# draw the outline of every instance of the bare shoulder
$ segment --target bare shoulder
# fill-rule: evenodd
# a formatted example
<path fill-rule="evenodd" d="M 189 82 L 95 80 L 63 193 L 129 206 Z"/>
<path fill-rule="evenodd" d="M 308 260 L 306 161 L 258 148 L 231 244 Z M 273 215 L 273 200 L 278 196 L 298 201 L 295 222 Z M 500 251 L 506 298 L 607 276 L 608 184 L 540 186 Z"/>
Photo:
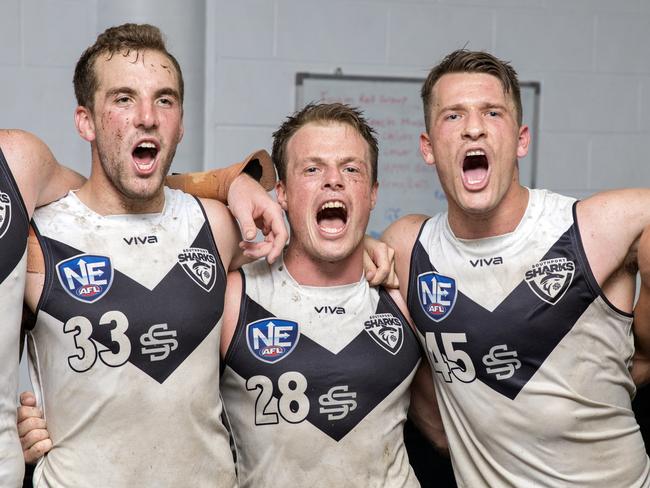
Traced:
<path fill-rule="evenodd" d="M 404 216 L 392 223 L 382 234 L 381 239 L 395 249 L 406 246 L 410 249 L 415 240 L 424 221 L 430 217 L 420 214 L 409 214 Z"/>
<path fill-rule="evenodd" d="M 35 135 L 25 131 L 16 129 L 0 130 L 0 146 L 25 203 L 30 214 L 37 204 L 43 187 L 47 185 L 51 178 L 52 170 L 55 166 L 56 160 L 46 144 Z"/>
<path fill-rule="evenodd" d="M 395 268 L 400 284 L 400 292 L 403 298 L 406 298 L 409 279 L 409 269 L 411 253 L 421 227 L 424 221 L 430 217 L 417 214 L 413 214 L 402 217 L 393 223 L 384 231 L 380 239 L 394 249 L 395 253 Z"/>
<path fill-rule="evenodd" d="M 635 188 L 600 192 L 578 203 L 577 212 L 579 223 L 592 226 L 607 224 L 618 227 L 630 228 L 632 233 L 637 229 L 643 229 L 650 221 L 650 189 L 642 188 Z"/>
<path fill-rule="evenodd" d="M 616 190 L 599 193 L 578 203 L 576 211 L 578 225 L 586 255 L 600 284 L 616 270 L 621 268 L 630 258 L 638 245 L 638 241 L 645 227 L 650 226 L 650 189 L 637 188 L 633 189 Z"/>
<path fill-rule="evenodd" d="M 43 157 L 53 157 L 48 147 L 40 138 L 29 132 L 18 129 L 2 129 L 0 132 L 0 146 L 12 169 L 20 169 L 19 165 L 28 164 L 34 165 L 39 163 Z"/>

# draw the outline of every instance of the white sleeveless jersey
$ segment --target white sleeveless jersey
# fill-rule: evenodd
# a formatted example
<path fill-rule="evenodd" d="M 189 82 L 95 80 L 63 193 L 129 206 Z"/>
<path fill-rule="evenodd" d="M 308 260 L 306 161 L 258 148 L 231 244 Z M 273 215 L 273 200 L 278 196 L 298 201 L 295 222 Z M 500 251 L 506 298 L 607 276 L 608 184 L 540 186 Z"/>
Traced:
<path fill-rule="evenodd" d="M 633 488 L 650 486 L 650 465 L 631 404 L 635 388 L 628 370 L 634 350 L 631 328 L 632 318 L 607 302 L 589 268 L 574 215 L 575 200 L 546 191 L 531 189 L 528 207 L 516 231 L 503 236 L 474 240 L 456 239 L 448 226 L 446 213 L 426 221 L 412 252 L 408 299 L 409 310 L 417 326 L 434 371 L 435 383 L 458 485 L 466 488 L 533 487 Z"/>
<path fill-rule="evenodd" d="M 28 214 L 16 183 L 2 152 L 0 151 L 0 309 L 2 313 L 2 322 L 0 326 L 0 356 L 1 360 L 0 391 L 0 487 L 12 488 L 22 486 L 24 463 L 16 428 L 16 416 L 21 317 L 26 267 L 26 250 L 29 220 Z"/>
<path fill-rule="evenodd" d="M 54 447 L 35 469 L 34 487 L 124 488 L 141 487 L 235 487 L 235 470 L 226 430 L 221 421 L 222 406 L 219 395 L 219 346 L 225 284 L 225 272 L 201 206 L 192 196 L 165 188 L 165 209 L 158 214 L 101 216 L 91 211 L 72 193 L 60 201 L 37 210 L 34 217 L 46 263 L 46 276 L 35 327 L 30 333 L 30 367 L 37 395 L 41 400 Z"/>
<path fill-rule="evenodd" d="M 409 403 L 409 387 L 420 360 L 420 349 L 415 335 L 386 290 L 370 288 L 364 278 L 356 284 L 324 288 L 301 286 L 288 274 L 281 261 L 270 267 L 264 260 L 253 263 L 243 269 L 244 287 L 237 329 L 226 355 L 222 386 L 225 410 L 236 451 L 240 487 L 327 488 L 418 487 L 403 441 L 403 427 Z"/>

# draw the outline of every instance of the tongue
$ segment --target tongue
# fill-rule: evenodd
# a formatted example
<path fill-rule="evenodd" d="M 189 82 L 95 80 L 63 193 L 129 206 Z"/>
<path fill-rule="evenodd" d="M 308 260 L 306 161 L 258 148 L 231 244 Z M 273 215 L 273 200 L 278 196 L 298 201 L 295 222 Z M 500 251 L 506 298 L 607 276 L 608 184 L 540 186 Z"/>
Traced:
<path fill-rule="evenodd" d="M 469 169 L 464 171 L 464 177 L 465 181 L 471 185 L 477 184 L 482 182 L 486 178 L 487 174 L 487 169 L 483 167 L 476 167 L 478 168 Z"/>
<path fill-rule="evenodd" d="M 345 223 L 341 218 L 332 217 L 330 218 L 324 218 L 319 220 L 319 225 L 322 229 L 327 230 L 339 230 L 344 227 Z"/>

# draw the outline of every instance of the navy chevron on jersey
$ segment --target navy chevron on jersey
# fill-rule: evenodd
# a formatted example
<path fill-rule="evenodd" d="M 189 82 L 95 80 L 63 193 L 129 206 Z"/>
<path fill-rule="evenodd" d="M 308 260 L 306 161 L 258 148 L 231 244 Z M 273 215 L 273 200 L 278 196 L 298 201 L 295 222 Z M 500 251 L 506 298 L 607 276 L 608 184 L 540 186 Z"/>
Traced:
<path fill-rule="evenodd" d="M 282 486 L 287 487 L 419 487 L 409 463 L 403 440 L 403 427 L 409 403 L 409 387 L 420 360 L 420 349 L 415 335 L 386 290 L 369 287 L 365 279 L 350 285 L 324 288 L 302 286 L 293 280 L 281 261 L 271 266 L 260 260 L 242 269 L 243 289 L 239 321 L 224 362 L 225 368 L 222 379 L 222 396 L 236 451 L 240 487 Z"/>
<path fill-rule="evenodd" d="M 74 194 L 36 211 L 34 217 L 46 264 L 46 275 L 35 327 L 30 333 L 30 364 L 37 395 L 41 397 L 54 448 L 36 468 L 35 487 L 64 486 L 138 486 L 175 487 L 187 485 L 232 488 L 236 483 L 228 436 L 220 418 L 222 408 L 219 396 L 219 344 L 226 275 L 199 201 L 180 192 L 165 189 L 165 208 L 161 214 L 99 216 L 82 204 Z"/>
<path fill-rule="evenodd" d="M 4 155 L 0 149 L 0 257 L 0 309 L 2 313 L 2 324 L 0 328 L 0 358 L 2 358 L 2 379 L 0 383 L 0 486 L 10 488 L 22 486 L 24 463 L 16 429 L 16 413 L 21 316 L 26 268 L 26 250 L 29 220 L 28 214 L 16 183 Z"/>
<path fill-rule="evenodd" d="M 408 306 L 432 366 L 437 393 L 458 485 L 465 487 L 650 487 L 650 463 L 630 404 L 635 388 L 628 370 L 634 350 L 630 316 L 611 305 L 603 295 L 589 267 L 575 220 L 575 200 L 546 191 L 529 189 L 529 205 L 516 231 L 506 235 L 474 240 L 457 239 L 449 228 L 446 212 L 425 222 L 412 251 L 408 293 Z"/>

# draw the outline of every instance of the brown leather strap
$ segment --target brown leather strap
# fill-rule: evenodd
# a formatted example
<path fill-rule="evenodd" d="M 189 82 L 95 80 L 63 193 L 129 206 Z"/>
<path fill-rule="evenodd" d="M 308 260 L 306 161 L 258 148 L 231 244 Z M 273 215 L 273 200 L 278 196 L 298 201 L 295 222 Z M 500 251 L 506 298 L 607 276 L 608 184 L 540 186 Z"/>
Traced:
<path fill-rule="evenodd" d="M 211 198 L 226 203 L 230 185 L 239 174 L 246 172 L 256 179 L 265 190 L 269 191 L 274 187 L 276 180 L 276 173 L 270 156 L 266 150 L 258 150 L 247 156 L 243 161 L 227 167 L 201 172 L 188 173 L 168 176 L 165 182 L 168 186 L 202 198 Z"/>

